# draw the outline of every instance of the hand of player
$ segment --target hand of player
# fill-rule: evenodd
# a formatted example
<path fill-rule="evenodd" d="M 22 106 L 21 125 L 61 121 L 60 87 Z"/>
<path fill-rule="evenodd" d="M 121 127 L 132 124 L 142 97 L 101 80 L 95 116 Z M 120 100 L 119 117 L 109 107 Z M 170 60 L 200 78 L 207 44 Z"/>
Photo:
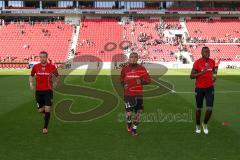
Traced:
<path fill-rule="evenodd" d="M 215 83 L 217 79 L 217 76 L 215 75 L 213 75 L 213 82 Z"/>
<path fill-rule="evenodd" d="M 213 82 L 215 83 L 217 79 L 216 76 L 214 79 L 213 77 Z"/>
<path fill-rule="evenodd" d="M 57 88 L 56 87 L 58 83 L 56 82 L 53 83 L 53 88 Z"/>
<path fill-rule="evenodd" d="M 136 82 L 139 86 L 141 84 L 141 80 L 140 79 L 136 79 Z"/>
<path fill-rule="evenodd" d="M 128 88 L 128 84 L 124 84 L 124 89 L 127 89 Z"/>
<path fill-rule="evenodd" d="M 30 83 L 30 89 L 33 90 L 34 90 L 34 86 L 33 83 Z"/>

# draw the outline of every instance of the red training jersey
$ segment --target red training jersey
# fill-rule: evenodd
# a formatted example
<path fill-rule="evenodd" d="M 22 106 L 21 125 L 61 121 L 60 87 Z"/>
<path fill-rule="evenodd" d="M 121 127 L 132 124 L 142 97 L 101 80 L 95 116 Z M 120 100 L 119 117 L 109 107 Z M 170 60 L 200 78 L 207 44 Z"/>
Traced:
<path fill-rule="evenodd" d="M 127 96 L 139 96 L 143 95 L 143 89 L 141 81 L 142 82 L 146 84 L 149 84 L 151 81 L 151 79 L 146 69 L 141 65 L 137 64 L 137 65 L 133 67 L 129 64 L 125 65 L 127 66 L 124 66 L 121 72 L 120 80 L 123 84 L 124 82 L 124 95 Z"/>
<path fill-rule="evenodd" d="M 36 73 L 36 89 L 37 91 L 41 91 L 52 90 L 52 74 L 55 74 L 53 75 L 58 76 L 58 72 L 54 64 L 48 63 L 44 66 L 40 63 L 34 65 L 31 72 L 31 76 L 34 76 Z"/>
<path fill-rule="evenodd" d="M 197 71 L 198 73 L 202 71 L 206 68 L 208 69 L 208 71 L 202 75 L 196 77 L 195 87 L 198 88 L 206 88 L 210 87 L 214 85 L 213 78 L 213 70 L 215 67 L 215 62 L 214 60 L 209 58 L 210 59 L 206 60 L 202 58 L 201 58 L 196 61 L 195 61 L 193 65 L 193 69 Z"/>

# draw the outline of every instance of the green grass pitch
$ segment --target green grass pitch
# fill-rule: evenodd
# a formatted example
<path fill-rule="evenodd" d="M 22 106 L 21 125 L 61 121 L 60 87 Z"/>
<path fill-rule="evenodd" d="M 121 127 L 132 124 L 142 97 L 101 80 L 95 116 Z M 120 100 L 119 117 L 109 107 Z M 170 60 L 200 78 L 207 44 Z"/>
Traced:
<path fill-rule="evenodd" d="M 66 83 L 104 90 L 117 97 L 118 101 L 117 107 L 109 113 L 101 117 L 91 121 L 85 122 L 67 122 L 62 120 L 56 114 L 54 110 L 58 101 L 65 99 L 75 100 L 70 110 L 73 113 L 85 112 L 92 109 L 102 103 L 101 100 L 85 97 L 87 96 L 75 96 L 55 92 L 53 111 L 50 123 L 48 135 L 42 135 L 41 130 L 43 123 L 41 115 L 37 111 L 33 91 L 30 91 L 28 84 L 28 70 L 0 70 L 0 85 L 0 160 L 79 160 L 91 159 L 102 160 L 121 160 L 125 159 L 134 160 L 172 160 L 176 159 L 181 160 L 224 160 L 222 159 L 235 160 L 240 159 L 239 149 L 240 145 L 240 99 L 240 70 L 220 70 L 215 89 L 215 103 L 213 115 L 209 125 L 210 135 L 201 134 L 197 136 L 194 132 L 195 127 L 194 122 L 194 81 L 189 79 L 189 70 L 170 70 L 160 78 L 173 86 L 173 91 L 166 94 L 145 99 L 144 104 L 145 108 L 144 112 L 143 121 L 138 127 L 139 133 L 139 137 L 132 137 L 127 133 L 123 115 L 124 111 L 123 102 L 116 92 L 112 85 L 108 71 L 102 71 L 101 74 L 95 82 L 89 83 L 83 82 L 82 71 L 77 71 L 75 76 L 69 76 L 65 82 Z M 151 86 L 145 87 L 146 91 L 159 87 L 163 89 L 169 87 L 159 81 L 159 86 Z M 164 115 L 169 115 L 162 119 L 154 119 L 152 115 L 160 116 L 159 111 Z M 156 81 L 161 79 L 157 78 Z"/>

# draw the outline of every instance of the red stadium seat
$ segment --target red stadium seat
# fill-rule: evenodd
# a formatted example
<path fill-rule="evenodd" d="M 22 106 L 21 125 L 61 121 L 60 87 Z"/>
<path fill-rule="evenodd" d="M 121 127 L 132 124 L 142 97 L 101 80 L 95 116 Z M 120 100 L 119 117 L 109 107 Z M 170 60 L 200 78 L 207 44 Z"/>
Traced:
<path fill-rule="evenodd" d="M 49 58 L 61 61 L 65 61 L 69 50 L 70 44 L 69 39 L 71 39 L 73 29 L 72 25 L 62 23 L 62 22 L 54 22 L 50 23 L 38 23 L 31 25 L 27 23 L 17 24 L 12 23 L 1 27 L 0 32 L 0 49 L 1 47 L 0 53 L 0 57 L 5 57 L 9 56 L 18 58 L 14 60 L 22 60 L 29 57 L 33 55 L 38 55 L 40 51 L 47 51 L 49 54 Z M 45 35 L 42 31 L 43 29 L 47 30 L 49 35 Z"/>

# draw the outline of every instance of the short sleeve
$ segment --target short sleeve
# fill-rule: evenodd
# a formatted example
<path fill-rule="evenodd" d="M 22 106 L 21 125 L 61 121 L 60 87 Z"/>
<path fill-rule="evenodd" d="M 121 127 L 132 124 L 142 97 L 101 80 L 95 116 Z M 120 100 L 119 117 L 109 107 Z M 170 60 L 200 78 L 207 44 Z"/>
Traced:
<path fill-rule="evenodd" d="M 198 70 L 198 65 L 196 60 L 193 65 L 193 69 L 196 70 Z"/>

